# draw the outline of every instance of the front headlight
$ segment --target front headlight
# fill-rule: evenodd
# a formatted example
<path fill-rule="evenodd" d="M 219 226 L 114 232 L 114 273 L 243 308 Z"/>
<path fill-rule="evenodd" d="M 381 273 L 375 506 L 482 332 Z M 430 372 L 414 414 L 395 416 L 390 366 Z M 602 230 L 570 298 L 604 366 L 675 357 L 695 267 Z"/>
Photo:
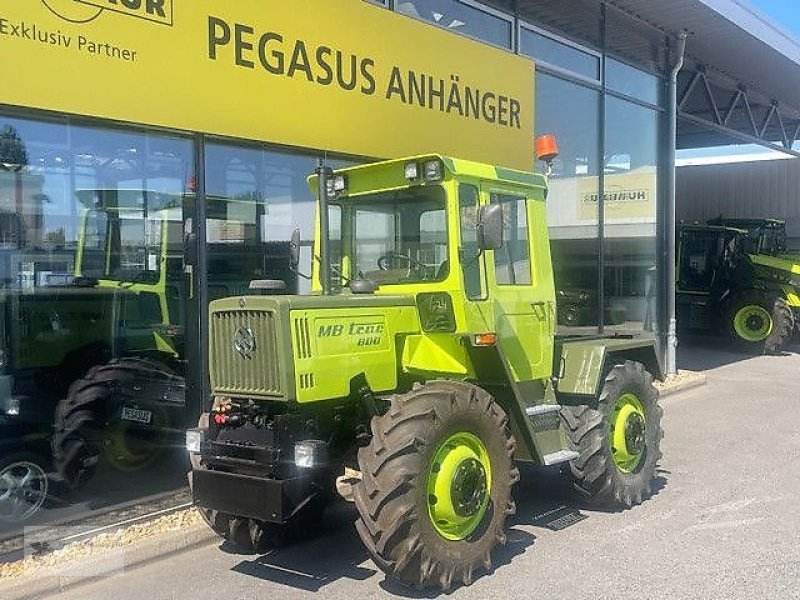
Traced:
<path fill-rule="evenodd" d="M 433 182 L 441 180 L 443 177 L 443 168 L 442 164 L 438 159 L 425 162 L 424 167 L 424 179 L 429 182 Z"/>
<path fill-rule="evenodd" d="M 186 448 L 189 453 L 194 454 L 199 454 L 203 443 L 205 439 L 205 429 L 194 428 L 186 431 Z"/>

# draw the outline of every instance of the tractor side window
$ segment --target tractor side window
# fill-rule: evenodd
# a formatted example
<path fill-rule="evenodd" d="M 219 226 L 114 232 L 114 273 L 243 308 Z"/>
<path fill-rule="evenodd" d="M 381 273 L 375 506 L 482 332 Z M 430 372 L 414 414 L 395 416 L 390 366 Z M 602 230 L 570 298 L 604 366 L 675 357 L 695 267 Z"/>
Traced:
<path fill-rule="evenodd" d="M 525 197 L 496 193 L 492 193 L 490 199 L 492 203 L 500 203 L 503 209 L 504 235 L 504 241 L 503 246 L 494 252 L 496 282 L 500 285 L 530 285 L 532 282 L 530 252 L 527 217 L 527 202 Z"/>
<path fill-rule="evenodd" d="M 689 231 L 683 233 L 681 237 L 679 282 L 681 290 L 692 291 L 709 291 L 712 285 L 718 245 L 717 236 L 702 232 L 695 232 Z"/>
<path fill-rule="evenodd" d="M 105 212 L 89 211 L 86 216 L 84 232 L 82 266 L 80 275 L 88 277 L 102 278 L 105 274 L 107 234 L 108 230 L 108 217 Z"/>
<path fill-rule="evenodd" d="M 483 296 L 481 276 L 481 264 L 478 258 L 479 252 L 477 237 L 477 220 L 479 192 L 477 186 L 466 184 L 460 184 L 459 189 L 460 248 L 459 252 L 464 282 L 465 296 L 470 299 L 477 299 Z"/>
<path fill-rule="evenodd" d="M 341 288 L 343 283 L 342 276 L 345 275 L 346 268 L 344 262 L 342 238 L 342 206 L 335 204 L 328 204 L 328 221 L 329 231 L 328 242 L 329 244 L 328 249 L 331 268 L 330 281 L 333 288 Z"/>

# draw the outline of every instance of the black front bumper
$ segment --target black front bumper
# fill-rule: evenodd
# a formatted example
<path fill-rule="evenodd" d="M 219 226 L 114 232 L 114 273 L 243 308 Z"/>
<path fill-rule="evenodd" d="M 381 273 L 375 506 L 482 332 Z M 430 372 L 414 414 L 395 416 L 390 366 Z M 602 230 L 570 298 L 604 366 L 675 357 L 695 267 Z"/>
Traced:
<path fill-rule="evenodd" d="M 311 477 L 306 477 L 280 480 L 206 469 L 195 469 L 192 473 L 192 487 L 193 501 L 197 506 L 236 516 L 274 523 L 286 523 L 313 498 L 318 494 L 319 490 Z"/>

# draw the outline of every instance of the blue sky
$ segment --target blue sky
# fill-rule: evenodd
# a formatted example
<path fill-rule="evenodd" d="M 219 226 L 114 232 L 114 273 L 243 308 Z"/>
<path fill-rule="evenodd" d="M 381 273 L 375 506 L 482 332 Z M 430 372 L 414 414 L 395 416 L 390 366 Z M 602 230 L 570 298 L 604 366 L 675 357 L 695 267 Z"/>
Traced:
<path fill-rule="evenodd" d="M 800 2 L 797 0 L 750 0 L 750 3 L 767 15 L 774 21 L 781 25 L 785 29 L 795 34 L 796 38 L 800 38 Z"/>

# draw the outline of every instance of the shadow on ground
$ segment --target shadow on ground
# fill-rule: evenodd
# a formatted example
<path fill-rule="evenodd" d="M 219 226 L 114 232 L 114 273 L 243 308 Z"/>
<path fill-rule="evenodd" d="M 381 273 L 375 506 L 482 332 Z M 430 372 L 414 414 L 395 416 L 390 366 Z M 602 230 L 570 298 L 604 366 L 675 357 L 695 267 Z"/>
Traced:
<path fill-rule="evenodd" d="M 678 368 L 694 371 L 705 371 L 753 359 L 760 355 L 744 353 L 733 348 L 730 341 L 722 337 L 681 334 L 677 352 Z M 781 356 L 789 356 L 800 353 L 800 345 L 795 343 L 788 346 Z M 779 359 L 781 355 L 773 357 Z"/>
<path fill-rule="evenodd" d="M 305 536 L 291 545 L 236 565 L 233 571 L 303 591 L 318 592 L 331 583 L 341 579 L 363 581 L 379 573 L 381 588 L 390 593 L 405 598 L 434 598 L 441 595 L 435 591 L 428 592 L 408 588 L 384 577 L 371 561 L 353 526 L 356 516 L 353 506 L 339 501 L 327 512 L 321 532 L 303 532 Z M 501 570 L 534 546 L 536 535 L 525 529 L 531 527 L 559 531 L 591 517 L 592 512 L 597 512 L 596 506 L 589 510 L 588 504 L 573 488 L 571 483 L 558 468 L 540 469 L 531 468 L 522 470 L 522 479 L 515 489 L 517 513 L 508 519 L 507 528 L 508 540 L 505 547 L 497 548 L 493 553 L 493 570 Z M 668 472 L 659 469 L 652 495 L 657 495 L 667 484 Z M 454 591 L 459 587 L 454 581 Z"/>

